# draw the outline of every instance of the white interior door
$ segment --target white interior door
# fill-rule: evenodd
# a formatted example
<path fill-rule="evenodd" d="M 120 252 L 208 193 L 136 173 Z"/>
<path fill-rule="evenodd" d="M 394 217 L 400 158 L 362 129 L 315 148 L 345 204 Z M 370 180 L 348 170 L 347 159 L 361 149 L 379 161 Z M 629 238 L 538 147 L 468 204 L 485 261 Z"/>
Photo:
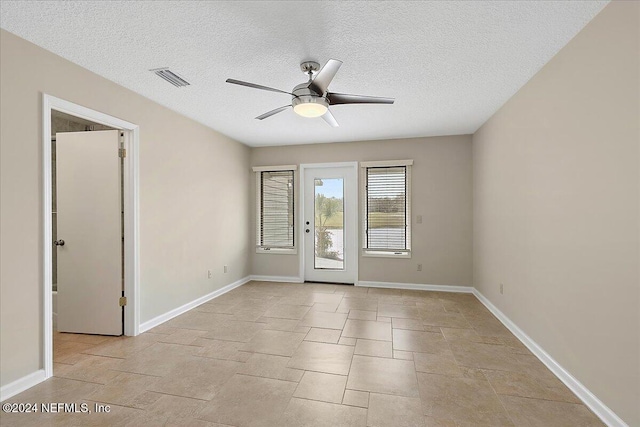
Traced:
<path fill-rule="evenodd" d="M 56 328 L 62 332 L 68 332 L 109 335 L 122 335 L 122 309 L 119 305 L 119 299 L 122 294 L 122 243 L 120 167 L 118 130 L 107 131 L 56 133 L 57 226 L 58 315 Z"/>
<path fill-rule="evenodd" d="M 304 281 L 310 281 L 354 284 L 357 279 L 358 247 L 357 220 L 357 164 L 352 166 L 330 167 L 305 167 L 303 179 L 304 191 L 303 227 L 304 251 Z"/>

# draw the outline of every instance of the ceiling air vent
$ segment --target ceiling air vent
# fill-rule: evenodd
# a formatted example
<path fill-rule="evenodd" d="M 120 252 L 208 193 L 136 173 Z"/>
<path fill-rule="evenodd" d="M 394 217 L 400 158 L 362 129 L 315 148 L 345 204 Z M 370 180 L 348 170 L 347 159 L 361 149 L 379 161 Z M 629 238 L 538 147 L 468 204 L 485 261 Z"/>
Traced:
<path fill-rule="evenodd" d="M 150 69 L 153 73 L 177 87 L 183 87 L 191 84 L 167 68 L 159 68 L 157 69 Z"/>

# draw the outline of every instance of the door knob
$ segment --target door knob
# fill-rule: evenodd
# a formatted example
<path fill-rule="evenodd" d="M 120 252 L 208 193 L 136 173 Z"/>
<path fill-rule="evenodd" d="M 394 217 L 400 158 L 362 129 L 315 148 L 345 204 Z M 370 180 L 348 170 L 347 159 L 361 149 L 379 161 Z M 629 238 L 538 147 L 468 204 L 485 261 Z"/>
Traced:
<path fill-rule="evenodd" d="M 63 246 L 65 245 L 65 241 L 61 239 L 59 240 L 54 241 L 54 244 L 57 246 Z"/>

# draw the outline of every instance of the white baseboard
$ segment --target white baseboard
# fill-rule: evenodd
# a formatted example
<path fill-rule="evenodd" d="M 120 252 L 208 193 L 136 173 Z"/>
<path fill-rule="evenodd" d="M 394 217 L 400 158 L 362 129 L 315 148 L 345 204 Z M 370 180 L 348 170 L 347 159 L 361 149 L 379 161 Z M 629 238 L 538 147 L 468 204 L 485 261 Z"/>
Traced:
<path fill-rule="evenodd" d="M 163 314 L 156 317 L 150 320 L 140 324 L 139 329 L 140 333 L 147 331 L 198 306 L 209 301 L 234 289 L 250 281 L 250 275 L 201 297 Z"/>
<path fill-rule="evenodd" d="M 609 427 L 628 427 L 626 423 L 619 417 L 580 382 L 565 369 L 532 339 L 482 294 L 474 287 L 473 292 L 480 302 L 497 318 L 555 375 L 588 407 Z"/>
<path fill-rule="evenodd" d="M 278 276 L 256 275 L 251 275 L 249 280 L 256 281 L 276 282 L 299 283 L 303 283 L 304 281 L 302 278 L 294 276 Z"/>
<path fill-rule="evenodd" d="M 34 372 L 16 380 L 4 386 L 0 387 L 0 401 L 3 401 L 12 397 L 32 387 L 45 380 L 46 378 L 44 368 Z"/>
<path fill-rule="evenodd" d="M 359 281 L 354 285 L 363 287 L 384 288 L 395 289 L 418 290 L 443 292 L 466 293 L 473 293 L 474 288 L 470 286 L 459 286 L 437 285 L 423 284 L 403 283 L 368 281 Z"/>

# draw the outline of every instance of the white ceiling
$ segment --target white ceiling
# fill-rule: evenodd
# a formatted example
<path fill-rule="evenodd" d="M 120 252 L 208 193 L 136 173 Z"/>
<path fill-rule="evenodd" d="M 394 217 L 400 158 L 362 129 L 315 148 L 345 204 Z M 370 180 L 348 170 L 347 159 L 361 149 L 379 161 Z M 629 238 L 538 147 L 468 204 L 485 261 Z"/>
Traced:
<path fill-rule="evenodd" d="M 606 5 L 607 1 L 533 1 L 335 2 L 107 1 L 1 1 L 0 12 L 1 27 L 117 83 L 250 146 L 297 144 L 473 133 Z M 227 77 L 287 90 L 306 80 L 298 65 L 304 60 L 316 60 L 322 64 L 332 57 L 345 62 L 330 86 L 330 91 L 397 98 L 394 105 L 342 105 L 331 108 L 341 127 L 332 129 L 321 119 L 305 119 L 289 110 L 260 122 L 253 117 L 291 102 L 287 95 L 225 84 Z M 187 88 L 175 88 L 147 70 L 167 66 L 192 83 Z"/>

